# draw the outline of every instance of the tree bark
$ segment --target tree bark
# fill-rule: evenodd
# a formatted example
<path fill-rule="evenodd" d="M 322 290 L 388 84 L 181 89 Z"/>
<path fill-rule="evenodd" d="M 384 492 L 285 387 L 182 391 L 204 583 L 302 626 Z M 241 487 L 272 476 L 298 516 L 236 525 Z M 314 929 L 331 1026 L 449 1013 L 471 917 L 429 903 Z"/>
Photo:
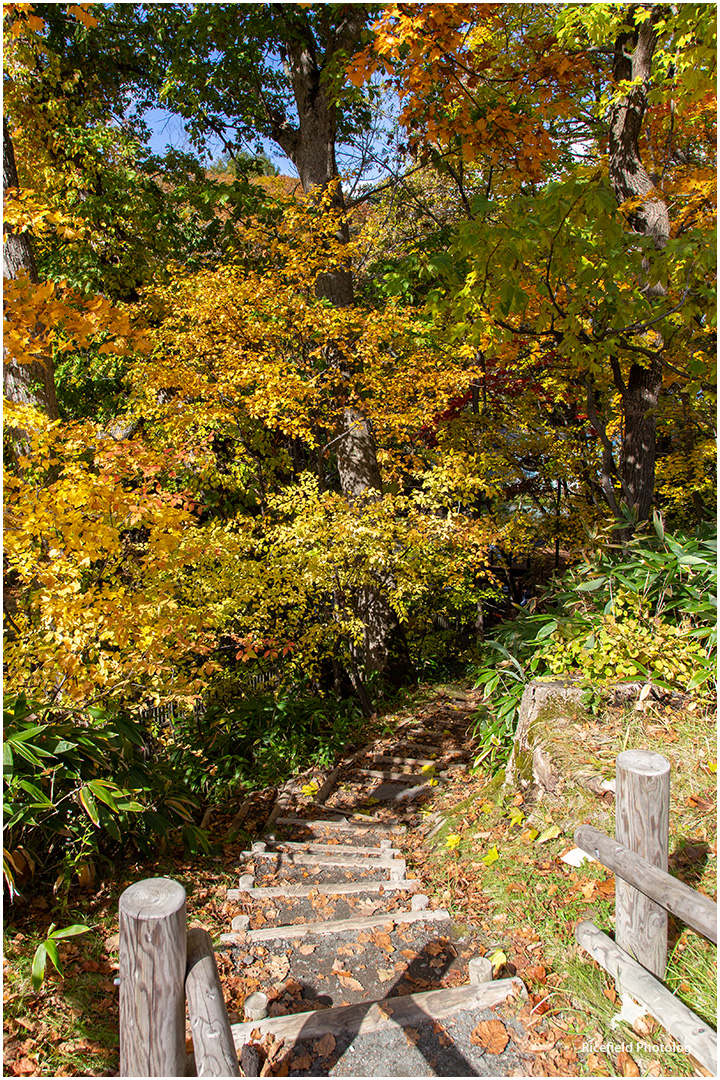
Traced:
<path fill-rule="evenodd" d="M 618 36 L 615 43 L 613 77 L 616 83 L 633 82 L 631 89 L 612 104 L 610 111 L 609 156 L 609 176 L 619 205 L 631 199 L 642 201 L 628 214 L 628 224 L 634 233 L 652 238 L 656 249 L 661 250 L 666 246 L 671 231 L 666 203 L 654 193 L 654 185 L 643 164 L 639 147 L 656 42 L 655 25 L 661 14 L 660 8 L 654 7 L 648 19 Z M 626 382 L 622 376 L 618 362 L 613 364 L 614 380 L 623 402 L 624 424 L 620 465 L 622 498 L 632 517 L 640 522 L 648 518 L 652 510 L 655 482 L 657 408 L 662 387 L 662 362 L 657 352 L 642 363 L 632 362 Z M 647 281 L 642 287 L 649 296 L 662 296 L 666 292 L 662 282 Z"/>
<path fill-rule="evenodd" d="M 12 360 L 4 362 L 4 395 L 12 402 L 36 406 L 46 413 L 52 421 L 59 417 L 52 360 L 48 353 L 43 362 L 21 363 Z M 3 274 L 6 279 L 15 280 L 26 274 L 32 284 L 38 284 L 38 276 L 31 238 L 27 232 L 17 233 L 4 226 Z M 5 195 L 12 189 L 19 190 L 19 185 L 13 145 L 7 120 L 3 116 L 3 187 Z M 26 446 L 26 437 L 20 431 L 13 433 L 13 442 L 19 452 Z M 39 322 L 35 329 L 36 337 L 45 330 Z"/>

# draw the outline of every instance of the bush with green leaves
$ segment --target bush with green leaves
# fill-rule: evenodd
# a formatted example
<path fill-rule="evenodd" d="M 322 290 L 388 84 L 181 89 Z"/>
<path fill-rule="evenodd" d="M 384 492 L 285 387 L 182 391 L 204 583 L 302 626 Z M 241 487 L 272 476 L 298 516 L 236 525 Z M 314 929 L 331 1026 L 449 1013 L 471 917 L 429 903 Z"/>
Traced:
<path fill-rule="evenodd" d="M 476 672 L 476 684 L 485 690 L 474 731 L 484 746 L 475 763 L 500 765 L 508 757 L 524 687 L 531 678 L 570 677 L 591 688 L 623 680 L 646 680 L 663 689 L 704 695 L 713 692 L 716 669 L 717 629 L 717 532 L 707 529 L 694 536 L 666 535 L 661 518 L 654 517 L 652 535 L 638 536 L 625 546 L 610 546 L 584 558 L 530 606 L 518 609 L 514 622 L 503 624 L 486 644 L 484 657 Z"/>
<path fill-rule="evenodd" d="M 173 734 L 167 737 L 165 750 L 168 762 L 192 791 L 206 799 L 221 801 L 236 797 L 242 792 L 283 781 L 308 766 L 329 766 L 345 743 L 352 738 L 362 720 L 362 710 L 354 700 L 339 701 L 331 697 L 322 698 L 303 692 L 303 687 L 296 687 L 292 693 L 264 694 L 246 697 L 221 695 L 210 701 L 206 711 L 200 718 L 180 717 L 175 721 Z"/>
<path fill-rule="evenodd" d="M 200 805 L 167 762 L 149 760 L 149 751 L 140 722 L 106 708 L 69 709 L 27 700 L 23 695 L 5 700 L 3 741 L 5 846 L 4 853 L 4 874 L 11 896 L 36 872 L 59 875 L 58 883 L 67 885 L 79 868 L 94 858 L 113 858 L 129 845 L 147 855 L 157 850 L 158 840 L 177 832 L 191 851 L 208 845 L 204 834 L 192 822 Z"/>

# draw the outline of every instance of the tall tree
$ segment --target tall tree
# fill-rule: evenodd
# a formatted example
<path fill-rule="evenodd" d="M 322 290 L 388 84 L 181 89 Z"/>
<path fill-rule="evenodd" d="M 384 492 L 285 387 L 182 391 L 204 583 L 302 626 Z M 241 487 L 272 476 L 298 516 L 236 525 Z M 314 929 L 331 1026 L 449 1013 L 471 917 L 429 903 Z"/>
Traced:
<path fill-rule="evenodd" d="M 59 416 L 51 351 L 45 350 L 42 359 L 21 363 L 14 359 L 6 360 L 4 367 L 4 392 L 8 400 L 21 404 L 38 406 L 53 421 Z M 33 285 L 37 285 L 39 280 L 31 236 L 28 231 L 17 231 L 4 224 L 3 276 L 12 282 L 24 277 Z M 19 192 L 19 184 L 13 144 L 7 119 L 3 116 L 3 189 L 6 196 Z M 39 322 L 35 328 L 35 337 L 43 337 L 44 327 Z M 17 436 L 20 441 L 24 438 L 19 432 Z"/>
<path fill-rule="evenodd" d="M 621 30 L 615 41 L 612 74 L 616 90 L 609 110 L 609 177 L 619 206 L 629 204 L 634 208 L 627 216 L 629 229 L 651 239 L 657 250 L 665 250 L 670 236 L 670 218 L 665 200 L 659 196 L 642 160 L 640 144 L 653 73 L 652 62 L 657 41 L 655 26 L 663 16 L 663 9 L 655 5 L 650 11 L 644 8 L 642 21 L 636 8 L 629 11 L 630 28 Z M 656 340 L 654 348 L 646 350 L 642 360 L 633 361 L 625 378 L 618 357 L 611 357 L 614 384 L 622 399 L 624 420 L 620 479 L 624 499 L 636 518 L 642 522 L 649 517 L 653 503 L 655 483 L 657 414 L 663 378 L 662 340 Z M 640 286 L 649 296 L 664 297 L 666 290 L 661 280 L 645 280 Z"/>
<path fill-rule="evenodd" d="M 485 171 L 485 195 L 467 202 L 468 224 L 460 227 L 439 275 L 434 306 L 451 307 L 460 331 L 470 334 L 487 355 L 535 356 L 570 406 L 585 392 L 585 407 L 599 444 L 599 486 L 620 525 L 647 519 L 655 498 L 656 431 L 664 376 L 696 386 L 698 372 L 708 369 L 714 342 L 712 304 L 706 285 L 715 270 L 701 221 L 710 226 L 712 196 L 705 175 L 713 166 L 715 18 L 709 5 L 658 6 L 516 5 L 388 5 L 371 44 L 354 59 L 350 74 L 357 81 L 382 64 L 391 70 L 405 105 L 402 116 L 416 153 L 449 152 Z M 671 229 L 666 192 L 672 192 L 677 221 Z"/>
<path fill-rule="evenodd" d="M 304 194 L 337 218 L 338 239 L 348 240 L 349 232 L 336 157 L 336 144 L 367 120 L 367 105 L 362 95 L 345 83 L 344 68 L 359 44 L 373 7 L 363 4 L 298 5 L 268 4 L 250 6 L 199 4 L 188 10 L 183 4 L 147 7 L 145 17 L 163 43 L 166 67 L 159 97 L 184 117 L 199 146 L 212 134 L 221 138 L 227 152 L 239 156 L 243 141 L 260 137 L 272 140 L 296 166 Z M 376 499 L 383 489 L 373 432 L 360 403 L 337 401 L 337 432 L 333 441 L 343 495 L 352 503 Z M 381 575 L 362 588 L 359 602 L 364 626 L 363 661 L 366 672 L 379 672 L 398 684 L 406 680 L 411 670 L 402 627 L 386 596 Z M 353 275 L 347 267 L 334 263 L 316 278 L 316 296 L 339 308 L 353 305 Z M 326 357 L 335 370 L 350 377 L 354 358 L 328 340 Z"/>

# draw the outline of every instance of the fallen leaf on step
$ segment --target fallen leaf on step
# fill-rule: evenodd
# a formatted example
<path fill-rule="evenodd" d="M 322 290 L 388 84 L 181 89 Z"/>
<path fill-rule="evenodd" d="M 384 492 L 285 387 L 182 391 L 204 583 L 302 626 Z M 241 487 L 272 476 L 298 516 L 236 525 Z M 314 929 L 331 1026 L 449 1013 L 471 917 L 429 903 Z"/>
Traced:
<path fill-rule="evenodd" d="M 438 1041 L 441 1046 L 447 1046 L 452 1044 L 452 1040 L 447 1033 L 442 1025 L 439 1021 L 435 1021 L 433 1025 L 433 1031 L 438 1037 Z"/>
<path fill-rule="evenodd" d="M 416 1046 L 420 1038 L 420 1033 L 418 1030 L 411 1027 L 404 1028 L 405 1037 L 409 1045 Z"/>
<path fill-rule="evenodd" d="M 268 971 L 273 978 L 279 981 L 283 981 L 288 976 L 290 965 L 287 956 L 280 955 L 271 959 L 267 964 Z"/>
<path fill-rule="evenodd" d="M 306 956 L 312 954 L 315 950 L 317 945 L 309 944 L 306 944 L 299 946 L 299 953 Z"/>
<path fill-rule="evenodd" d="M 492 1054 L 501 1054 L 510 1039 L 505 1026 L 500 1020 L 490 1020 L 488 1021 L 480 1021 L 473 1030 L 470 1036 L 471 1043 L 481 1046 L 488 1052 Z"/>
<path fill-rule="evenodd" d="M 343 988 L 358 991 L 363 991 L 363 987 L 361 983 L 347 974 L 339 972 L 337 974 Z"/>
<path fill-rule="evenodd" d="M 390 935 L 384 932 L 377 932 L 372 939 L 373 943 L 378 947 L 390 952 L 394 951 L 394 947 Z"/>
<path fill-rule="evenodd" d="M 310 1068 L 312 1064 L 312 1060 L 309 1055 L 303 1053 L 302 1055 L 292 1058 L 290 1062 L 290 1067 L 294 1071 L 306 1070 Z"/>
<path fill-rule="evenodd" d="M 392 1007 L 386 1003 L 378 1003 L 378 1011 L 381 1017 L 388 1019 L 392 1016 L 394 1011 Z"/>
<path fill-rule="evenodd" d="M 313 1044 L 313 1050 L 318 1056 L 324 1058 L 328 1056 L 334 1051 L 336 1044 L 336 1039 L 331 1033 L 327 1033 L 318 1041 Z"/>
<path fill-rule="evenodd" d="M 425 946 L 425 950 L 429 955 L 433 956 L 437 956 L 444 951 L 444 946 L 436 942 L 430 942 Z"/>
<path fill-rule="evenodd" d="M 392 980 L 395 976 L 395 972 L 393 968 L 388 969 L 378 968 L 377 971 L 377 975 L 381 982 L 386 982 Z"/>
<path fill-rule="evenodd" d="M 284 1038 L 280 1038 L 273 1041 L 272 1045 L 268 1053 L 268 1060 L 274 1061 L 277 1057 L 285 1042 Z"/>

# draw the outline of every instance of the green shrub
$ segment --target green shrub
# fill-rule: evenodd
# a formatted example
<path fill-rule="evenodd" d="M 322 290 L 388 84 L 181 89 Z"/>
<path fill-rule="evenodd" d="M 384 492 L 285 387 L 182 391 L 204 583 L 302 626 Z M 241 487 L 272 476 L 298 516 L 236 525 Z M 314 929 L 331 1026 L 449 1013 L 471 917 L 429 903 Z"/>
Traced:
<path fill-rule="evenodd" d="M 475 763 L 501 765 L 509 755 L 524 687 L 531 678 L 570 676 L 594 686 L 625 679 L 646 679 L 665 689 L 708 694 L 715 683 L 717 632 L 716 620 L 717 604 L 716 534 L 708 532 L 694 537 L 666 535 L 660 518 L 654 517 L 654 535 L 636 538 L 624 548 L 611 547 L 583 560 L 528 608 L 518 608 L 515 621 L 501 625 L 486 646 L 481 663 L 475 672 L 476 685 L 484 688 L 484 700 L 475 722 L 475 734 L 484 745 Z"/>
<path fill-rule="evenodd" d="M 303 694 L 300 687 L 291 694 L 266 694 L 211 704 L 200 719 L 182 718 L 174 722 L 174 733 L 166 739 L 165 752 L 169 763 L 192 791 L 208 800 L 221 801 L 237 796 L 240 792 L 283 781 L 305 767 L 331 765 L 337 752 L 356 733 L 363 716 L 359 707 L 353 700 L 342 701 Z"/>
<path fill-rule="evenodd" d="M 29 701 L 23 695 L 5 700 L 3 737 L 5 850 L 4 873 L 11 895 L 36 871 L 60 876 L 59 882 L 68 885 L 75 872 L 82 873 L 95 856 L 109 859 L 130 844 L 147 855 L 156 850 L 158 839 L 177 831 L 191 851 L 207 845 L 204 834 L 192 823 L 199 804 L 167 763 L 149 760 L 140 724 L 111 710 L 94 708 L 70 709 Z"/>

